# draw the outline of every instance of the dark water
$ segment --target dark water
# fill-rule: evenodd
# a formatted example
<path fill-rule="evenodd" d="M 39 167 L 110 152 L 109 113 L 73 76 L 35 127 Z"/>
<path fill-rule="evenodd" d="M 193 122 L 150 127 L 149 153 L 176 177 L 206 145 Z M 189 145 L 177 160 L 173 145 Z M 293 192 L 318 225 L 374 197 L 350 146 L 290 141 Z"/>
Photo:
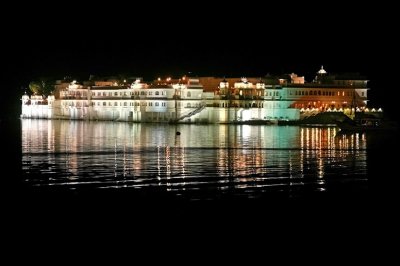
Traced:
<path fill-rule="evenodd" d="M 96 198 L 102 201 L 118 198 L 118 202 L 132 201 L 137 202 L 167 202 L 178 200 L 194 202 L 244 202 L 254 204 L 278 204 L 283 201 L 297 202 L 305 199 L 312 203 L 327 199 L 331 202 L 357 201 L 367 205 L 372 197 L 373 202 L 395 195 L 398 145 L 397 134 L 339 134 L 335 127 L 322 127 L 223 125 L 171 125 L 70 121 L 32 120 L 3 121 L 2 128 L 4 169 L 10 169 L 3 179 L 3 184 L 13 184 L 17 194 L 31 199 L 44 198 L 44 203 L 50 198 L 73 195 L 74 198 Z M 10 191 L 9 186 L 3 186 L 3 190 Z"/>
<path fill-rule="evenodd" d="M 366 134 L 338 135 L 335 127 L 312 127 L 282 126 L 182 125 L 135 124 L 123 123 L 38 120 L 22 120 L 22 171 L 23 181 L 26 186 L 47 191 L 75 191 L 112 190 L 116 191 L 125 190 L 141 193 L 146 192 L 148 197 L 156 196 L 161 194 L 170 197 L 197 200 L 232 198 L 259 198 L 272 197 L 287 198 L 336 193 L 363 193 L 368 191 L 367 143 Z"/>
<path fill-rule="evenodd" d="M 398 178 L 398 160 L 399 142 L 396 133 L 352 134 L 340 135 L 336 128 L 259 126 L 197 125 L 168 125 L 70 121 L 24 120 L 2 121 L 1 132 L 3 141 L 2 180 L 1 191 L 4 221 L 12 231 L 35 235 L 36 240 L 48 231 L 52 234 L 66 232 L 77 237 L 86 236 L 89 232 L 95 237 L 103 236 L 104 232 L 120 235 L 141 233 L 174 236 L 182 234 L 190 238 L 194 235 L 219 236 L 239 237 L 246 236 L 267 242 L 273 234 L 281 241 L 295 238 L 299 242 L 309 241 L 310 236 L 325 240 L 336 239 L 342 242 L 351 237 L 368 246 L 372 237 L 390 235 L 397 226 Z"/>

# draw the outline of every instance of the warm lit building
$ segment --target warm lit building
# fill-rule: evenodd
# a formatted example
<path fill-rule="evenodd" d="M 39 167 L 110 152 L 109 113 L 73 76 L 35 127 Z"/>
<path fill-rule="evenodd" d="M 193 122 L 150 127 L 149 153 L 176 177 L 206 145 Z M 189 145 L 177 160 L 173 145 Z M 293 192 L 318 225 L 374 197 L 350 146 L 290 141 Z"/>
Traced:
<path fill-rule="evenodd" d="M 180 79 L 159 78 L 151 83 L 145 83 L 139 78 L 130 83 L 113 80 L 87 82 L 82 85 L 74 81 L 65 86 L 60 84 L 56 94 L 50 100 L 51 104 L 43 105 L 44 101 L 37 100 L 37 96 L 23 96 L 22 117 L 54 118 L 146 122 L 229 123 L 233 122 L 261 120 L 275 121 L 282 120 L 297 120 L 305 116 L 322 112 L 343 112 L 350 115 L 365 108 L 367 104 L 367 80 L 359 75 L 330 75 L 321 67 L 315 78 L 312 82 L 306 82 L 304 77 L 293 74 L 277 77 L 268 76 L 259 78 L 252 77 L 248 78 L 184 77 Z M 42 109 L 47 107 L 49 111 Z"/>
<path fill-rule="evenodd" d="M 302 109 L 318 109 L 319 111 L 348 110 L 352 108 L 365 108 L 367 105 L 367 84 L 368 80 L 361 76 L 356 74 L 347 75 L 330 75 L 321 67 L 312 83 L 304 83 L 286 82 L 282 87 L 286 93 L 285 98 L 292 103 L 288 107 Z"/>

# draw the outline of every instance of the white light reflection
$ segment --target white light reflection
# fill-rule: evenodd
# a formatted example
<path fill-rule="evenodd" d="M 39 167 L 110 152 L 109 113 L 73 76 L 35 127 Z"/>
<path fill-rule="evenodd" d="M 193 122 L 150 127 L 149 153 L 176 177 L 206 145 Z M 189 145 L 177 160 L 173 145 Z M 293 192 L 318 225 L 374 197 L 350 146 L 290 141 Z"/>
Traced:
<path fill-rule="evenodd" d="M 294 190 L 309 183 L 318 184 L 318 189 L 322 190 L 326 188 L 326 178 L 333 174 L 351 170 L 349 166 L 365 169 L 367 140 L 364 134 L 351 134 L 337 135 L 337 129 L 329 127 L 307 127 L 207 125 L 179 125 L 180 136 L 176 135 L 177 127 L 168 125 L 138 124 L 103 122 L 89 123 L 82 121 L 61 121 L 33 120 L 23 119 L 22 124 L 22 136 L 23 170 L 30 173 L 36 170 L 43 174 L 27 180 L 32 183 L 43 184 L 50 184 L 77 186 L 82 183 L 100 187 L 125 186 L 141 188 L 155 186 L 171 191 L 195 190 L 210 186 L 225 192 L 235 188 L 251 193 L 256 189 L 278 187 L 282 190 Z"/>

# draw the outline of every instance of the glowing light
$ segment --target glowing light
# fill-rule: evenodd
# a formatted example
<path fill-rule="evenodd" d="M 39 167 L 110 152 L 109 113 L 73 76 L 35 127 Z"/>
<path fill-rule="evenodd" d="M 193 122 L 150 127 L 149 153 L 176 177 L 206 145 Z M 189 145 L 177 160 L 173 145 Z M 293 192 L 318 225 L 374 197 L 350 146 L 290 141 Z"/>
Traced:
<path fill-rule="evenodd" d="M 318 72 L 318 74 L 327 74 L 326 69 L 325 71 L 322 65 L 321 68 Z"/>

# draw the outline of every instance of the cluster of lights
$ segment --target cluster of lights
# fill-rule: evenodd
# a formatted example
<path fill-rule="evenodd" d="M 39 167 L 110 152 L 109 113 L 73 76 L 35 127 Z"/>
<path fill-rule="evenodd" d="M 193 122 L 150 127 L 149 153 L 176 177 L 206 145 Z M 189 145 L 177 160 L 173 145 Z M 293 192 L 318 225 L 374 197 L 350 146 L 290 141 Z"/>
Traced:
<path fill-rule="evenodd" d="M 172 78 L 171 77 L 167 77 L 165 80 L 165 82 L 171 82 L 172 80 Z M 180 81 L 178 82 L 182 81 L 186 81 L 186 76 L 184 76 L 178 80 Z M 162 82 L 163 79 L 160 77 L 158 77 L 157 80 L 158 83 Z"/>

